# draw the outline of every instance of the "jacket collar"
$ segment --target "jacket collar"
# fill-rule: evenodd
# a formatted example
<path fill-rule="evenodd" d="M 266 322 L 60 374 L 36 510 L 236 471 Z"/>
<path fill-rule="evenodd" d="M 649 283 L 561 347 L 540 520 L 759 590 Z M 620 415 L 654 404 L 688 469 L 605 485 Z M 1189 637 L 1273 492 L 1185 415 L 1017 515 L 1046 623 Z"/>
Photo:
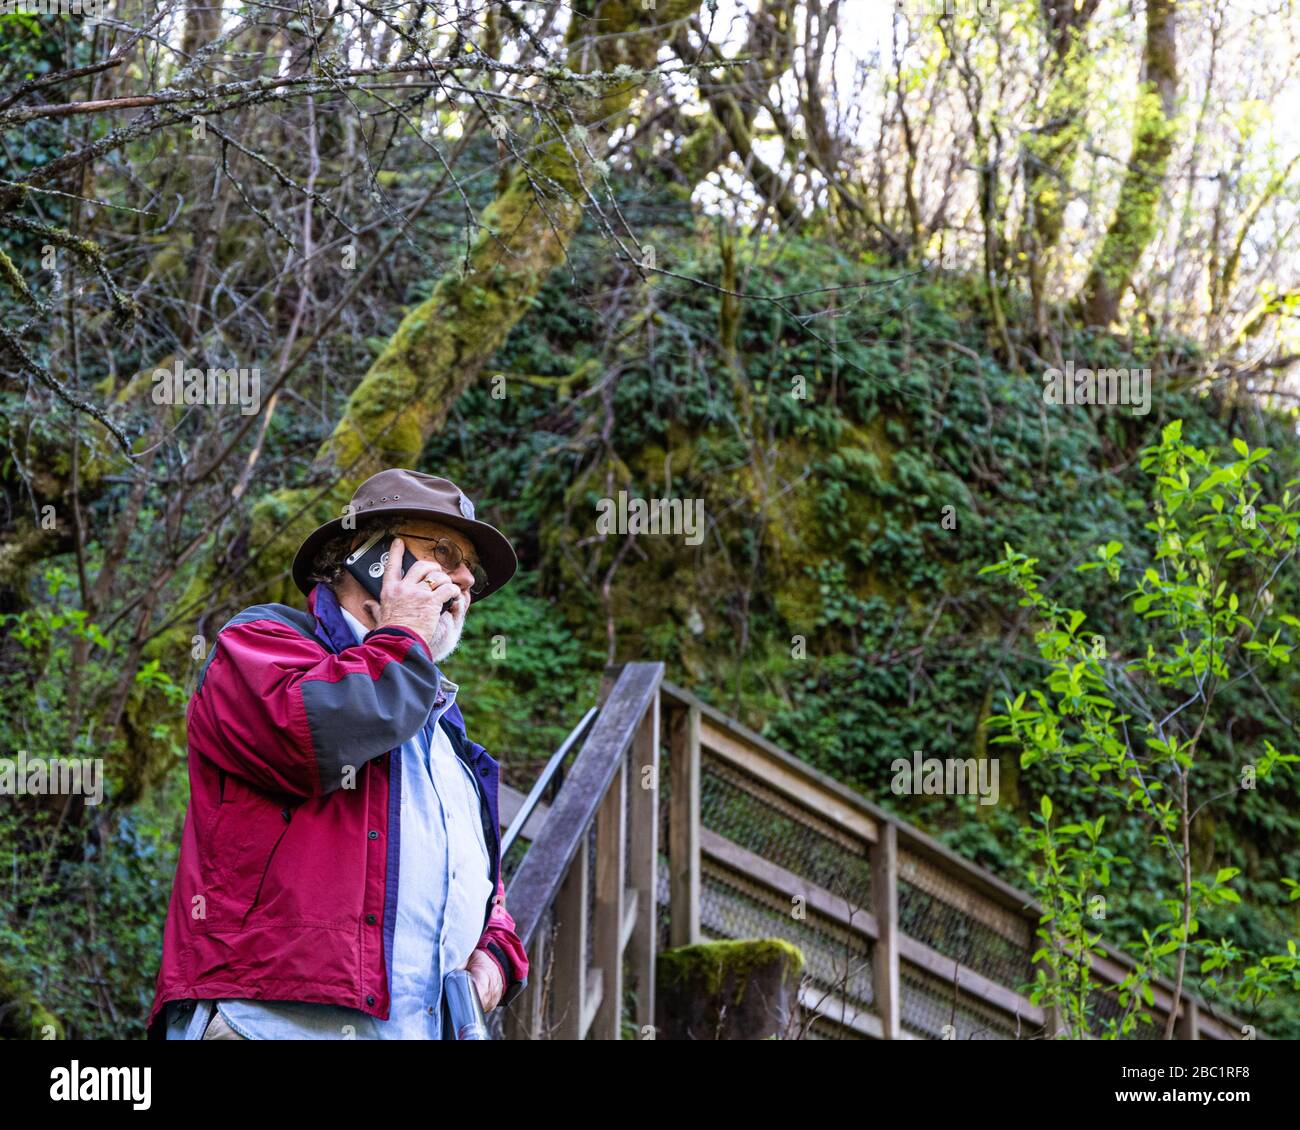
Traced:
<path fill-rule="evenodd" d="M 308 597 L 308 606 L 317 621 L 316 634 L 331 651 L 338 653 L 355 644 L 355 640 L 351 629 L 342 615 L 342 611 L 334 592 L 326 585 L 318 583 Z"/>

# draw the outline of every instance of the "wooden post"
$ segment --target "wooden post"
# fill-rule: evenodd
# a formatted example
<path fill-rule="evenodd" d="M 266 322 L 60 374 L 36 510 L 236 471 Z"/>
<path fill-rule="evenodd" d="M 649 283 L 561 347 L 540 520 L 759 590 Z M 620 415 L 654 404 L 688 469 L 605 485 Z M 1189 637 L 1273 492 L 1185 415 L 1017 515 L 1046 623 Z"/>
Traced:
<path fill-rule="evenodd" d="M 881 821 L 877 842 L 870 848 L 873 901 L 878 930 L 873 959 L 875 1002 L 881 1023 L 882 1039 L 895 1040 L 900 1038 L 900 973 L 898 935 L 897 864 L 897 827 L 892 821 Z"/>
<path fill-rule="evenodd" d="M 554 906 L 557 926 L 555 939 L 553 991 L 555 995 L 555 1038 L 566 1040 L 584 1039 L 583 1018 L 586 1007 L 586 953 L 588 854 L 586 840 L 585 835 L 568 869 Z"/>
<path fill-rule="evenodd" d="M 605 827 L 601 845 L 618 844 L 617 828 L 624 808 L 609 794 L 625 786 L 627 756 L 654 702 L 662 676 L 662 663 L 627 664 L 604 698 L 595 721 L 565 781 L 513 879 L 509 892 L 518 936 L 531 948 L 548 917 L 553 915 L 554 931 L 548 946 L 552 954 L 548 991 L 554 1003 L 549 1020 L 556 1038 L 581 1039 L 587 1034 L 607 995 L 614 996 L 616 988 L 602 965 L 587 969 L 587 889 L 591 835 Z M 620 864 L 614 897 L 624 902 L 621 918 L 615 905 L 614 947 L 625 951 L 632 923 Z M 600 959 L 608 963 L 609 933 L 601 930 L 607 949 Z M 608 904 L 610 882 L 603 883 Z M 617 997 L 610 1007 L 619 1008 Z"/>
<path fill-rule="evenodd" d="M 1199 1040 L 1200 1017 L 1199 1012 L 1199 1002 L 1194 998 L 1185 996 L 1181 999 L 1182 1011 L 1176 1022 L 1175 1031 L 1175 1038 L 1181 1040 Z"/>
<path fill-rule="evenodd" d="M 694 944 L 701 941 L 700 914 L 701 873 L 700 868 L 700 711 L 698 706 L 690 704 L 686 709 L 674 711 L 670 750 L 671 794 L 670 803 L 669 855 L 671 866 L 670 895 L 670 940 L 673 947 Z"/>
<path fill-rule="evenodd" d="M 658 1037 L 669 1040 L 759 1040 L 789 1037 L 798 1025 L 800 984 L 804 961 L 801 950 L 783 938 L 773 937 L 711 942 L 669 950 L 660 955 L 658 1006 L 660 1010 Z"/>
<path fill-rule="evenodd" d="M 655 970 L 657 943 L 658 841 L 659 824 L 660 720 L 660 695 L 657 691 L 633 742 L 628 785 L 630 792 L 628 842 L 628 895 L 634 920 L 628 951 L 631 984 L 636 998 L 635 1022 L 640 1033 L 655 1024 Z"/>
<path fill-rule="evenodd" d="M 601 971 L 602 995 L 593 1023 L 592 1038 L 614 1040 L 621 1038 L 624 899 L 625 809 L 627 786 L 627 755 L 621 759 L 614 781 L 601 802 L 596 821 L 596 859 L 593 958 L 593 967 Z"/>

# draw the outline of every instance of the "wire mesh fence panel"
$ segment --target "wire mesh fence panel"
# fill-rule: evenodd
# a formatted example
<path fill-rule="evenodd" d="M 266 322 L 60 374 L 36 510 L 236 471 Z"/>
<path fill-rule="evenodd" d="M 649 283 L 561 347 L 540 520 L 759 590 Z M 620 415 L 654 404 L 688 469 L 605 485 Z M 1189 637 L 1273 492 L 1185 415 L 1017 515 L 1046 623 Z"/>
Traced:
<path fill-rule="evenodd" d="M 1033 981 L 1032 951 L 1033 931 L 1030 919 L 1003 906 L 961 881 L 960 875 L 942 871 L 914 853 L 900 851 L 898 887 L 899 926 L 904 933 L 1000 985 L 1025 994 Z"/>
<path fill-rule="evenodd" d="M 794 802 L 758 778 L 705 751 L 701 763 L 700 825 L 859 907 L 871 906 L 871 874 L 867 843 L 859 837 L 848 834 L 807 807 Z"/>
<path fill-rule="evenodd" d="M 700 916 L 702 933 L 711 940 L 781 938 L 799 947 L 804 957 L 803 971 L 814 999 L 825 997 L 828 1008 L 840 1009 L 836 1001 L 843 1000 L 846 1020 L 871 1013 L 874 996 L 871 940 L 811 911 L 795 918 L 790 898 L 706 861 L 702 867 Z"/>
<path fill-rule="evenodd" d="M 929 1039 L 990 1040 L 1009 1040 L 1041 1036 L 1040 1027 L 972 998 L 956 986 L 905 962 L 900 967 L 900 1021 L 904 1031 L 919 1038 Z"/>
<path fill-rule="evenodd" d="M 1128 1008 L 1120 1003 L 1117 992 L 1113 988 L 1092 990 L 1088 995 L 1089 1015 L 1089 1029 L 1095 1037 L 1104 1037 L 1110 1031 L 1118 1032 L 1121 1021 Z M 1130 1033 L 1118 1035 L 1120 1039 L 1147 1041 L 1163 1039 L 1164 1026 L 1167 1022 L 1167 1012 L 1152 1008 L 1143 1008 L 1140 1002 L 1134 1011 L 1146 1013 L 1152 1017 L 1152 1021 L 1138 1020 Z"/>
<path fill-rule="evenodd" d="M 656 922 L 656 952 L 661 952 L 671 947 L 671 918 L 670 889 L 671 879 L 669 865 L 669 858 L 666 852 L 661 850 L 659 856 L 656 884 L 657 915 Z"/>

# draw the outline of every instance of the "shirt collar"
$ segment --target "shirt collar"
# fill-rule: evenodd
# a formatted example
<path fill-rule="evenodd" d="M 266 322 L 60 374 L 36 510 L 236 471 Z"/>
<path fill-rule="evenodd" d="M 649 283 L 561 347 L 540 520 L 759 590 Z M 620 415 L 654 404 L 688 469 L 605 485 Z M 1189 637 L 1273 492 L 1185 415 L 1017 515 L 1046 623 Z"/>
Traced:
<path fill-rule="evenodd" d="M 346 622 L 352 630 L 357 643 L 362 643 L 367 631 L 357 618 L 345 608 L 340 605 L 340 610 Z"/>

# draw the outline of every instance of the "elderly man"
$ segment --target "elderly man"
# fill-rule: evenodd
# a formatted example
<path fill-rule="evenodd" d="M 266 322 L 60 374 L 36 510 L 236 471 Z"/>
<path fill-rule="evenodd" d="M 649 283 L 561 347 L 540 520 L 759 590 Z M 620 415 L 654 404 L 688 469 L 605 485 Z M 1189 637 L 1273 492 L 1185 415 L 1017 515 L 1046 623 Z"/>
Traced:
<path fill-rule="evenodd" d="M 306 537 L 293 562 L 293 580 L 308 598 L 309 613 L 275 603 L 249 607 L 225 624 L 208 655 L 188 710 L 190 801 L 164 935 L 163 955 L 147 1031 L 153 1039 L 449 1039 L 442 989 L 447 972 L 466 967 L 487 1010 L 513 999 L 527 983 L 528 962 L 506 906 L 500 873 L 497 762 L 466 736 L 453 684 L 436 665 L 457 647 L 468 606 L 505 585 L 518 565 L 511 544 L 496 528 L 475 519 L 472 502 L 448 479 L 390 469 L 363 482 L 344 517 L 325 524 Z M 364 571 L 351 558 L 378 535 L 390 548 Z M 404 573 L 405 551 L 417 559 Z"/>

